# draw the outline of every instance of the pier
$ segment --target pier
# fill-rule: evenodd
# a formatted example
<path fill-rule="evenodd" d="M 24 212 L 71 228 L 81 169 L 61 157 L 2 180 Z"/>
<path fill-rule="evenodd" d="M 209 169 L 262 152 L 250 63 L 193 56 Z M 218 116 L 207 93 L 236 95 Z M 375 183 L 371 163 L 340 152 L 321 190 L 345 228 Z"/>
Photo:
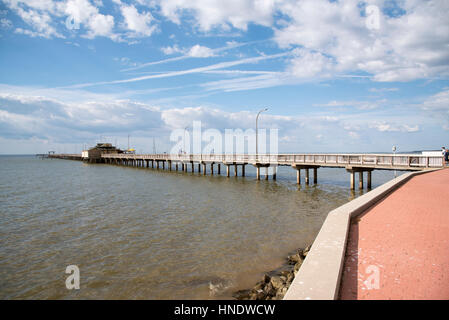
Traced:
<path fill-rule="evenodd" d="M 50 154 L 48 158 L 55 158 L 86 161 L 92 163 L 102 163 L 127 166 L 153 168 L 172 171 L 195 172 L 206 176 L 208 167 L 211 175 L 221 174 L 222 167 L 230 178 L 232 168 L 235 176 L 245 176 L 247 164 L 256 167 L 256 179 L 260 180 L 263 175 L 267 181 L 270 175 L 276 181 L 278 166 L 288 166 L 296 171 L 296 181 L 298 185 L 303 184 L 318 183 L 318 169 L 327 167 L 332 168 L 343 168 L 349 173 L 350 187 L 353 191 L 357 185 L 360 190 L 365 187 L 371 190 L 372 184 L 371 172 L 376 170 L 420 171 L 441 168 L 445 165 L 442 156 L 428 156 L 416 154 L 280 154 L 272 155 L 260 154 L 256 155 L 242 154 L 149 154 L 112 153 L 90 153 L 86 151 L 81 154 Z M 358 184 L 355 182 L 358 175 Z"/>

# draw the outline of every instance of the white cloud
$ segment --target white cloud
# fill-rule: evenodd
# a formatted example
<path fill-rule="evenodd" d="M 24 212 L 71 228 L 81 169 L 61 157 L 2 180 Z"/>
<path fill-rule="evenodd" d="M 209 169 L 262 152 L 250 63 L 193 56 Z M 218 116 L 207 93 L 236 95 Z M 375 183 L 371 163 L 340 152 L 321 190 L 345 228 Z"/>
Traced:
<path fill-rule="evenodd" d="M 56 30 L 54 26 L 52 26 L 52 20 L 50 15 L 46 12 L 39 11 L 32 9 L 26 10 L 18 6 L 15 6 L 16 13 L 20 16 L 22 20 L 32 27 L 35 31 L 18 28 L 14 31 L 17 33 L 21 33 L 29 35 L 33 37 L 40 37 L 49 38 L 53 37 L 64 38 L 64 36 L 58 32 Z"/>
<path fill-rule="evenodd" d="M 271 26 L 273 19 L 273 14 L 275 10 L 275 0 L 230 0 L 226 1 L 218 0 L 198 0 L 194 1 L 182 0 L 159 0 L 158 3 L 160 7 L 161 14 L 165 16 L 173 22 L 180 24 L 182 16 L 186 14 L 193 15 L 199 28 L 203 31 L 208 31 L 215 27 L 218 27 L 224 30 L 228 30 L 231 26 L 239 29 L 246 30 L 248 24 L 252 22 L 266 26 Z"/>
<path fill-rule="evenodd" d="M 108 37 L 115 41 L 123 41 L 124 37 L 134 38 L 150 36 L 156 30 L 156 26 L 152 24 L 153 18 L 149 11 L 140 13 L 133 5 L 125 5 L 118 1 L 114 1 L 119 7 L 121 15 L 114 16 L 110 14 L 106 14 L 100 13 L 100 7 L 104 11 L 102 1 L 98 0 L 65 0 L 61 1 L 45 0 L 4 0 L 10 9 L 16 12 L 22 20 L 30 26 L 31 30 L 23 28 L 17 28 L 15 32 L 29 35 L 34 37 L 37 36 L 48 38 L 57 37 L 61 38 L 72 29 L 67 27 L 67 19 L 81 28 L 74 28 L 81 36 L 92 39 L 98 36 Z M 122 35 L 115 30 L 116 25 L 115 21 L 123 19 L 121 26 L 128 32 Z M 82 33 L 82 29 L 86 29 L 86 33 Z"/>
<path fill-rule="evenodd" d="M 109 37 L 113 39 L 117 37 L 113 34 L 114 22 L 114 17 L 110 15 L 105 15 L 101 14 L 96 6 L 92 5 L 90 1 L 86 0 L 68 0 L 68 1 L 60 4 L 60 10 L 62 10 L 67 17 L 72 17 L 75 23 L 84 25 L 88 30 L 86 37 L 91 39 L 97 36 L 102 36 Z"/>
<path fill-rule="evenodd" d="M 0 21 L 0 28 L 3 29 L 9 29 L 13 26 L 12 22 L 8 19 L 5 18 L 1 18 Z"/>
<path fill-rule="evenodd" d="M 140 37 L 145 36 L 149 36 L 156 30 L 156 26 L 152 25 L 153 18 L 150 12 L 139 13 L 136 8 L 132 5 L 127 6 L 123 5 L 121 9 L 122 14 L 125 20 L 125 24 L 128 30 L 132 31 L 133 34 Z"/>
<path fill-rule="evenodd" d="M 199 0 L 195 1 L 175 0 L 138 1 L 132 4 L 125 4 L 118 0 L 114 1 L 115 10 L 109 14 L 99 12 L 109 10 L 102 5 L 102 1 L 84 0 L 3 0 L 10 9 L 17 13 L 30 28 L 18 27 L 14 32 L 48 38 L 66 36 L 65 19 L 71 16 L 87 30 L 84 36 L 90 38 L 104 36 L 116 41 L 122 41 L 128 37 L 150 37 L 159 26 L 149 11 L 157 10 L 160 15 L 178 24 L 194 24 L 202 31 L 211 34 L 223 32 L 235 32 L 235 28 L 245 31 L 250 23 L 265 26 L 275 31 L 274 39 L 281 49 L 293 47 L 298 48 L 285 71 L 297 79 L 323 79 L 355 73 L 363 73 L 371 76 L 372 80 L 380 82 L 407 81 L 418 79 L 449 76 L 449 51 L 447 47 L 449 40 L 449 21 L 447 17 L 449 2 L 445 0 L 422 1 L 412 0 L 395 1 L 396 11 L 391 15 L 392 2 L 384 0 L 369 1 L 384 10 L 380 11 L 379 29 L 368 29 L 363 11 L 366 4 L 357 0 L 336 1 L 320 0 Z M 220 51 L 197 44 L 189 49 L 174 46 L 161 49 L 168 54 L 183 53 L 185 57 L 212 57 Z M 118 33 L 117 26 L 122 26 L 127 32 L 123 34 Z M 275 23 L 274 17 L 282 23 Z M 10 25 L 6 21 L 1 25 Z"/>
<path fill-rule="evenodd" d="M 444 90 L 428 98 L 420 105 L 419 105 L 426 115 L 430 116 L 436 119 L 442 125 L 445 130 L 449 130 L 449 88 L 445 88 Z"/>
<path fill-rule="evenodd" d="M 365 19 L 361 14 L 357 0 L 351 0 L 336 2 L 330 2 L 326 0 L 314 0 L 290 1 L 286 0 L 280 3 L 279 10 L 291 19 L 287 25 L 276 30 L 275 39 L 282 48 L 297 45 L 310 52 L 317 52 L 332 60 L 335 64 L 333 69 L 335 73 L 364 71 L 372 75 L 375 81 L 408 81 L 416 79 L 449 75 L 447 42 L 449 44 L 449 21 L 446 16 L 449 9 L 449 3 L 443 0 L 429 1 L 405 0 L 397 3 L 405 8 L 405 14 L 401 16 L 386 16 L 381 14 L 380 26 L 379 30 L 370 30 L 366 28 Z M 312 71 L 319 71 L 321 66 L 326 63 L 319 61 L 312 61 Z M 322 68 L 325 76 L 330 68 Z M 385 1 L 376 1 L 381 8 Z M 291 67 L 295 67 L 294 59 Z M 306 64 L 300 62 L 299 67 Z"/>
<path fill-rule="evenodd" d="M 79 84 L 68 87 L 71 88 L 81 88 L 93 86 L 109 84 L 128 83 L 160 78 L 174 77 L 184 75 L 197 73 L 201 73 L 206 71 L 222 69 L 244 64 L 250 64 L 265 60 L 278 58 L 283 57 L 289 54 L 289 51 L 284 53 L 254 57 L 243 59 L 219 63 L 207 66 L 184 70 L 176 71 L 172 71 L 164 73 L 148 75 L 144 76 L 121 80 L 108 81 L 100 82 Z"/>
<path fill-rule="evenodd" d="M 345 101 L 339 101 L 333 100 L 327 103 L 323 104 L 314 104 L 314 106 L 321 107 L 348 107 L 355 108 L 361 110 L 369 110 L 376 109 L 386 104 L 387 100 L 385 99 L 380 99 L 382 100 L 366 101 L 355 100 Z"/>
<path fill-rule="evenodd" d="M 360 137 L 358 133 L 353 131 L 349 131 L 348 133 L 351 138 L 358 139 Z"/>
<path fill-rule="evenodd" d="M 317 76 L 321 78 L 326 78 L 331 76 L 334 68 L 334 64 L 331 58 L 325 56 L 319 52 L 315 52 L 303 49 L 296 49 L 293 51 L 294 57 L 290 61 L 290 65 L 287 71 L 297 78 L 313 78 Z"/>
<path fill-rule="evenodd" d="M 247 77 L 241 77 L 234 79 L 228 79 L 208 82 L 201 85 L 203 87 L 208 91 L 214 91 L 216 90 L 228 92 L 250 90 L 270 87 L 277 86 L 285 84 L 288 80 L 280 73 L 268 73 L 260 75 Z"/>
<path fill-rule="evenodd" d="M 176 44 L 173 46 L 162 47 L 161 50 L 164 54 L 169 55 L 171 55 L 177 53 L 184 53 L 185 51 L 184 49 L 180 49 Z"/>
<path fill-rule="evenodd" d="M 87 38 L 94 38 L 98 36 L 103 36 L 107 37 L 116 38 L 116 36 L 112 32 L 114 25 L 114 17 L 110 15 L 95 14 L 89 19 L 88 24 L 89 29 L 90 29 L 86 35 Z"/>
<path fill-rule="evenodd" d="M 374 121 L 369 124 L 369 128 L 373 128 L 381 132 L 415 132 L 419 131 L 419 127 L 420 126 L 416 125 L 398 124 L 386 122 L 387 121 Z"/>
<path fill-rule="evenodd" d="M 12 147 L 17 139 L 29 141 L 35 139 L 64 143 L 82 143 L 98 139 L 99 135 L 106 136 L 125 137 L 129 134 L 142 137 L 142 144 L 138 147 L 144 149 L 148 144 L 148 139 L 155 137 L 169 146 L 168 138 L 172 130 L 191 126 L 193 121 L 201 120 L 204 129 L 215 128 L 223 132 L 224 129 L 244 129 L 253 128 L 257 110 L 249 110 L 242 105 L 242 111 L 227 111 L 220 107 L 201 106 L 181 107 L 176 108 L 170 105 L 161 106 L 153 103 L 144 103 L 121 98 L 117 95 L 102 95 L 81 91 L 73 91 L 57 89 L 35 89 L 0 85 L 0 137 L 7 148 Z M 260 128 L 279 128 L 280 150 L 284 152 L 341 152 L 352 151 L 357 152 L 377 150 L 391 150 L 391 137 L 402 137 L 400 145 L 405 148 L 409 145 L 411 149 L 433 145 L 435 137 L 426 135 L 426 122 L 421 115 L 403 114 L 392 116 L 386 122 L 382 113 L 371 111 L 367 116 L 366 112 L 343 114 L 324 113 L 320 112 L 302 113 L 292 116 L 278 115 L 272 110 L 264 114 L 259 120 Z M 444 101 L 444 94 L 433 99 L 435 106 Z M 414 133 L 414 139 L 410 139 L 409 133 Z M 352 142 L 348 146 L 348 136 Z M 321 141 L 318 145 L 317 139 Z"/>
<path fill-rule="evenodd" d="M 172 46 L 162 47 L 161 50 L 162 52 L 167 55 L 171 55 L 177 53 L 181 53 L 185 56 L 181 57 L 177 57 L 182 59 L 189 58 L 202 58 L 213 57 L 217 51 L 217 50 L 221 50 L 222 48 L 217 49 L 213 49 L 197 44 L 189 48 L 179 48 L 176 44 Z M 169 60 L 167 61 L 171 61 L 173 60 Z"/>
<path fill-rule="evenodd" d="M 369 91 L 372 92 L 378 93 L 391 92 L 395 92 L 400 90 L 397 88 L 370 88 Z"/>
<path fill-rule="evenodd" d="M 190 49 L 187 53 L 188 56 L 198 58 L 205 58 L 214 56 L 214 51 L 211 49 L 207 47 L 203 46 L 197 44 L 190 48 Z"/>

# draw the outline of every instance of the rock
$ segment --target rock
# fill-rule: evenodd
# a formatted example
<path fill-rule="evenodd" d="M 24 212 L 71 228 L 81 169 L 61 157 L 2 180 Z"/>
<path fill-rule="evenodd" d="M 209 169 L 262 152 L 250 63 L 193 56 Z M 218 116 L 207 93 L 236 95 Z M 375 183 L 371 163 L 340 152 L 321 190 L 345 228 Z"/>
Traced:
<path fill-rule="evenodd" d="M 273 287 L 271 283 L 269 283 L 264 287 L 264 291 L 267 296 L 274 296 L 276 294 L 276 290 Z"/>
<path fill-rule="evenodd" d="M 266 295 L 263 290 L 259 289 L 258 291 L 257 289 L 256 296 L 256 300 L 264 300 L 266 297 Z"/>
<path fill-rule="evenodd" d="M 287 292 L 288 288 L 285 288 L 285 287 L 281 289 L 276 293 L 276 297 L 279 301 L 280 300 L 283 298 L 284 298 L 284 297 Z"/>
<path fill-rule="evenodd" d="M 283 276 L 288 277 L 288 275 L 292 272 L 290 271 L 285 270 L 280 273 L 282 277 Z"/>
<path fill-rule="evenodd" d="M 304 257 L 306 257 L 311 248 L 311 245 L 308 246 L 303 250 L 302 255 Z"/>
<path fill-rule="evenodd" d="M 244 300 L 249 299 L 251 294 L 252 290 L 239 290 L 233 294 L 233 297 L 238 300 Z"/>
<path fill-rule="evenodd" d="M 288 263 L 293 265 L 302 260 L 302 259 L 299 253 L 292 255 L 288 256 Z"/>
<path fill-rule="evenodd" d="M 289 288 L 284 287 L 277 291 L 277 292 L 275 296 L 276 301 L 277 300 L 282 300 L 285 295 L 288 289 Z"/>
<path fill-rule="evenodd" d="M 282 287 L 283 286 L 283 282 L 279 276 L 273 276 L 271 279 L 270 283 L 272 284 L 273 288 L 277 290 L 278 289 Z"/>
<path fill-rule="evenodd" d="M 263 290 L 263 289 L 265 285 L 265 283 L 263 282 L 258 282 L 254 288 L 253 289 L 257 291 L 258 290 Z"/>
<path fill-rule="evenodd" d="M 283 298 L 285 294 L 282 293 L 282 290 L 278 290 L 274 298 L 274 299 L 278 300 L 282 300 L 282 298 Z"/>
<path fill-rule="evenodd" d="M 300 268 L 302 264 L 302 261 L 298 262 L 296 265 L 295 263 L 294 270 L 294 271 L 298 271 Z"/>
<path fill-rule="evenodd" d="M 311 248 L 311 246 L 309 246 L 303 249 L 298 249 L 295 254 L 289 255 L 287 258 L 287 262 L 281 267 L 264 275 L 261 281 L 257 282 L 253 288 L 249 290 L 240 290 L 234 293 L 232 296 L 238 300 L 267 300 L 282 299 L 286 293 L 288 289 L 298 272 L 304 260 Z"/>
<path fill-rule="evenodd" d="M 265 283 L 269 283 L 271 279 L 271 278 L 268 274 L 264 274 L 262 282 L 263 281 Z"/>

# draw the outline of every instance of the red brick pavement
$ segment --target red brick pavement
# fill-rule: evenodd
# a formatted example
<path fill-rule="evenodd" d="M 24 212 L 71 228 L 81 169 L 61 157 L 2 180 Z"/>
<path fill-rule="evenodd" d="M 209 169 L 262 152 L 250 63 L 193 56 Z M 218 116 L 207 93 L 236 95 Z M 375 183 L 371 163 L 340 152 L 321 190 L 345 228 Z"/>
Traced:
<path fill-rule="evenodd" d="M 351 224 L 340 291 L 340 299 L 449 299 L 449 168 L 438 171 L 419 175 L 414 177 L 382 201 L 357 218 Z"/>

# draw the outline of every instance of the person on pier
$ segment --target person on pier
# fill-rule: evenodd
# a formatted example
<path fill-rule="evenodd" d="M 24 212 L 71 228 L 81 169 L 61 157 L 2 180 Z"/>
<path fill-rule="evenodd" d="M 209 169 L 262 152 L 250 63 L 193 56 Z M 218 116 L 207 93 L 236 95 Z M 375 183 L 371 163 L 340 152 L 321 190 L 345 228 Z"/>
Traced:
<path fill-rule="evenodd" d="M 444 147 L 442 147 L 442 154 L 444 158 L 445 164 L 446 165 L 448 165 L 449 163 L 449 150 Z"/>

